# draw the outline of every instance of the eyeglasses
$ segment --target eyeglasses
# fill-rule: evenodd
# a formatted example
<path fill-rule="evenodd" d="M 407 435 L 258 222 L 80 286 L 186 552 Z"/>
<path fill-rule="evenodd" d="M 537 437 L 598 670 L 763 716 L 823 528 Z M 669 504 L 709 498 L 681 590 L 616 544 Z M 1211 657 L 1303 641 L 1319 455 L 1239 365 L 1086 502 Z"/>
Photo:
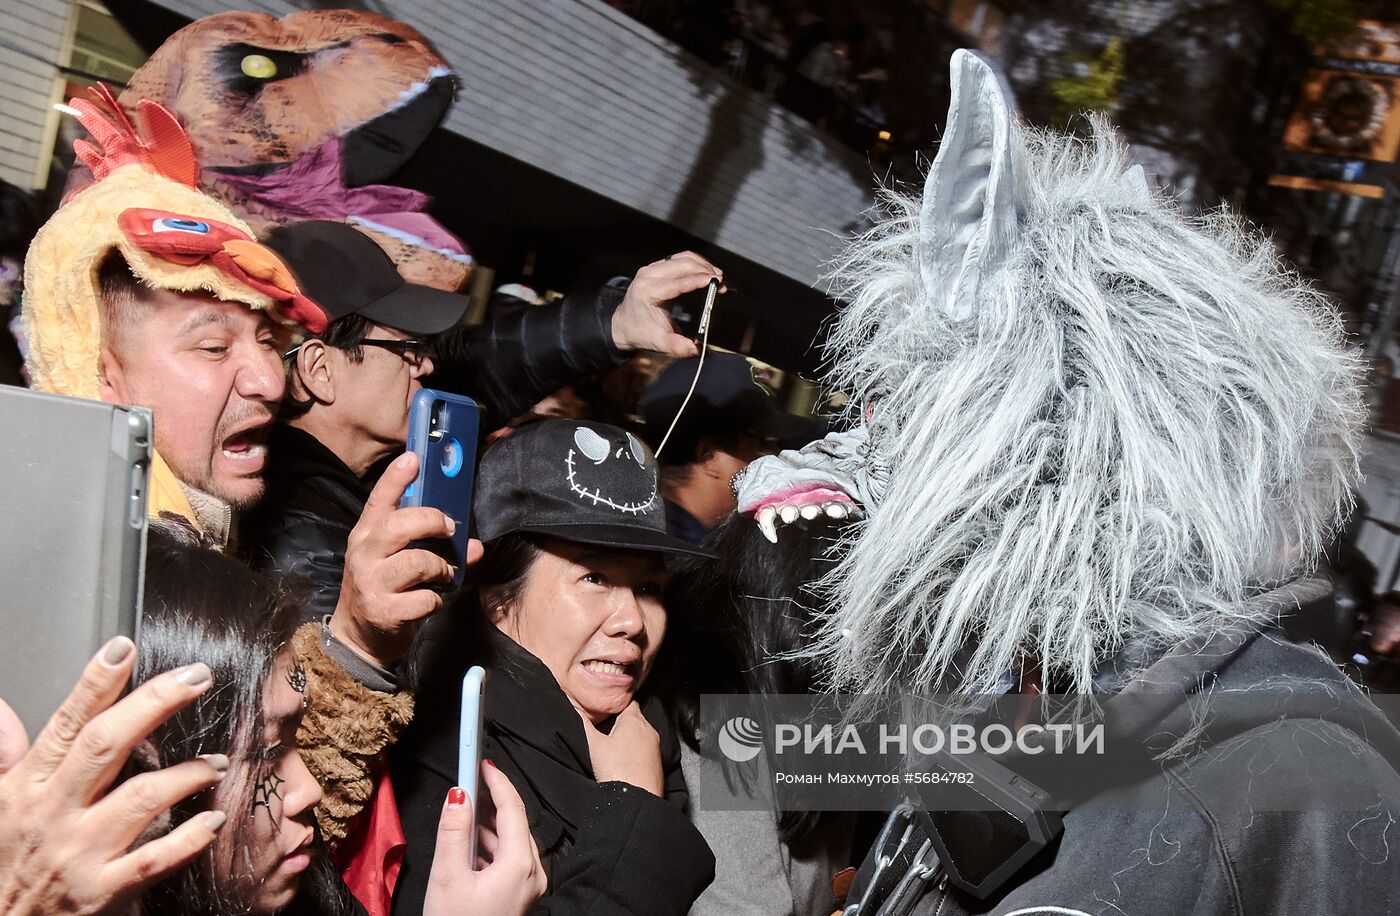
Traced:
<path fill-rule="evenodd" d="M 404 339 L 365 339 L 353 345 L 380 348 L 399 355 L 407 363 L 416 368 L 420 366 L 424 358 L 433 356 L 429 342 L 418 338 Z M 303 346 L 299 344 L 283 354 L 283 359 L 291 359 Z"/>
<path fill-rule="evenodd" d="M 415 338 L 405 340 L 391 339 L 367 339 L 360 341 L 359 345 L 380 348 L 397 354 L 411 365 L 415 367 L 419 366 L 424 358 L 432 356 L 431 347 L 427 341 Z"/>

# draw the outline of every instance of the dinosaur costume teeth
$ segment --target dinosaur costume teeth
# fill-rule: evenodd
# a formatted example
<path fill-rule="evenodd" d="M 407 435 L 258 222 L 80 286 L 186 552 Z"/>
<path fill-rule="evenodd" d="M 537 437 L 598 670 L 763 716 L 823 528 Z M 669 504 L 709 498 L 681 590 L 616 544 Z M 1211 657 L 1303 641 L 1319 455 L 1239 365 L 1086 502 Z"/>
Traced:
<path fill-rule="evenodd" d="M 133 76 L 120 101 L 130 109 L 143 97 L 166 105 L 183 120 L 200 162 L 199 185 L 229 205 L 258 232 L 291 220 L 334 219 L 351 222 L 381 245 L 408 280 L 448 290 L 461 288 L 473 262 L 463 243 L 426 213 L 431 199 L 415 190 L 377 184 L 409 160 L 447 111 L 457 84 L 450 68 L 420 33 L 403 23 L 360 10 L 300 11 L 280 19 L 264 13 L 230 12 L 199 19 L 172 35 Z"/>

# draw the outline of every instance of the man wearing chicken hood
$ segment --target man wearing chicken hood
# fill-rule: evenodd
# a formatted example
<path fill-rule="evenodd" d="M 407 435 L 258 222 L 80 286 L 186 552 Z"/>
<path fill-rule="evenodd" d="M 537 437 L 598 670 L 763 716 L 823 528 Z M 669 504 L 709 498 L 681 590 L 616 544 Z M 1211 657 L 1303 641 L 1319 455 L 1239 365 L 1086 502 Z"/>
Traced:
<path fill-rule="evenodd" d="M 235 513 L 262 497 L 267 435 L 285 387 L 281 355 L 298 329 L 318 334 L 328 326 L 324 311 L 301 290 L 286 264 L 221 203 L 196 190 L 194 152 L 176 117 L 161 105 L 143 100 L 129 118 L 105 88 L 97 87 L 92 98 L 71 101 L 94 142 L 78 141 L 74 149 L 96 180 L 72 194 L 36 236 L 26 259 L 25 321 L 31 345 L 28 367 L 37 390 L 148 407 L 153 412 L 155 443 L 147 503 L 150 516 L 209 546 L 227 550 Z M 326 793 L 316 813 L 324 836 L 333 844 L 370 795 L 373 762 L 411 716 L 412 699 L 385 669 L 413 622 L 436 608 L 441 599 L 422 585 L 449 577 L 447 564 L 430 553 L 403 549 L 414 538 L 445 536 L 450 522 L 435 509 L 389 526 L 400 493 L 417 471 L 411 460 L 402 457 L 385 475 L 361 518 L 364 536 L 355 555 L 347 558 L 345 598 L 328 621 L 309 623 L 298 631 L 291 648 L 306 678 L 309 705 L 298 735 L 304 757 Z M 393 563 L 421 558 L 423 567 L 410 583 L 393 582 Z"/>

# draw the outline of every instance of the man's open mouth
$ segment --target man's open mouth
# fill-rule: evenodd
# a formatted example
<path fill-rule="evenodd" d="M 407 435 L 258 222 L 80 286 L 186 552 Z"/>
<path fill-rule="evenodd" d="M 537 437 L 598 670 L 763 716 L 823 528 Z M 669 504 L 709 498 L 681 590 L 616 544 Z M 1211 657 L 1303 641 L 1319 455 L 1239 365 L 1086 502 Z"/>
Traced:
<path fill-rule="evenodd" d="M 235 433 L 224 440 L 221 445 L 221 451 L 224 457 L 234 461 L 244 461 L 248 462 L 261 461 L 266 455 L 267 448 L 266 443 L 270 427 L 266 424 Z"/>

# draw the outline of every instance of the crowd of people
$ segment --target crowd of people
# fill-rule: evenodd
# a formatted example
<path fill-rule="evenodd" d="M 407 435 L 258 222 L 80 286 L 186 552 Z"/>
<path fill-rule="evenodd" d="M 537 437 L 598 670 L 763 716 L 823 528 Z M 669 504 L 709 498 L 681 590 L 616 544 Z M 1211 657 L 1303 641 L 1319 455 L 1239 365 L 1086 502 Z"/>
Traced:
<path fill-rule="evenodd" d="M 1283 635 L 1356 483 L 1360 372 L 1321 301 L 1231 229 L 1189 223 L 1152 192 L 1105 131 L 1097 146 L 1022 133 L 987 64 L 962 52 L 953 59 L 953 114 L 924 194 L 859 241 L 841 268 L 846 301 L 831 347 L 857 407 L 839 426 L 783 412 L 742 355 L 706 351 L 671 325 L 667 303 L 725 279 L 721 264 L 677 251 L 601 287 L 541 305 L 519 286 L 499 291 L 485 324 L 466 328 L 467 298 L 412 281 L 374 238 L 342 220 L 285 221 L 258 233 L 136 137 L 110 112 L 79 109 L 106 154 L 85 148 L 93 173 L 24 245 L 0 237 L 0 278 L 18 301 L 25 382 L 40 390 L 150 408 L 155 422 L 140 633 L 107 641 L 34 742 L 0 700 L 0 913 L 827 914 L 853 899 L 858 913 L 1387 912 L 1400 905 L 1386 834 L 1400 806 L 1400 734 L 1370 704 L 1337 724 L 1326 709 L 1254 714 L 1160 750 L 1177 709 L 1110 720 L 1156 756 L 1133 755 L 1112 789 L 1127 807 L 1068 809 L 1057 846 L 987 895 L 928 881 L 927 848 L 902 864 L 903 910 L 869 902 L 889 889 L 879 812 L 708 809 L 692 804 L 695 786 L 731 774 L 699 709 L 706 694 L 809 696 L 832 688 L 883 702 L 912 693 L 1137 696 L 1163 690 L 1361 697 L 1325 654 Z M 405 448 L 413 397 L 426 386 L 473 396 L 484 417 L 471 514 L 401 503 L 421 460 Z M 457 785 L 462 676 L 486 668 L 480 805 Z M 1231 806 L 1230 761 L 1260 752 L 1250 786 L 1316 802 L 1261 815 Z M 464 572 L 425 543 L 472 527 Z M 995 846 L 964 820 L 943 838 L 956 852 Z M 32 218 L 24 202 L 3 208 L 7 223 Z"/>
<path fill-rule="evenodd" d="M 464 328 L 467 297 L 407 282 L 377 243 L 343 221 L 302 221 L 273 228 L 258 245 L 290 275 L 310 314 L 265 306 L 248 280 L 187 289 L 177 259 L 152 269 L 114 233 L 90 251 L 56 253 L 86 211 L 68 203 L 36 232 L 29 198 L 5 188 L 13 235 L 5 263 L 15 310 L 4 336 L 16 355 L 9 382 L 151 408 L 156 432 L 141 646 L 122 636 L 106 645 L 32 748 L 9 710 L 0 722 L 0 870 L 7 913 L 99 912 L 264 913 L 287 912 L 687 912 L 713 878 L 714 858 L 688 814 L 679 746 L 657 693 L 644 689 L 668 628 L 662 596 L 674 556 L 710 556 L 696 544 L 735 507 L 731 477 L 755 456 L 817 437 L 821 424 L 783 413 L 742 356 L 715 352 L 661 466 L 651 450 L 668 433 L 700 364 L 697 344 L 674 330 L 665 304 L 724 275 L 704 257 L 681 251 L 589 294 L 541 306 L 520 286 L 498 294 L 486 326 Z M 473 541 L 467 587 L 447 595 L 454 568 L 419 544 L 469 523 L 434 508 L 399 508 L 418 458 L 404 451 L 410 401 L 426 383 L 476 396 L 490 445 L 478 473 Z M 459 680 L 475 661 L 489 664 L 485 782 L 490 820 L 477 825 L 456 781 Z M 579 503 L 562 471 L 576 451 L 603 468 L 589 485 L 624 502 Z M 37 277 L 70 254 L 85 295 L 63 301 Z M 234 220 L 212 201 L 162 200 L 189 218 Z M 469 832 L 481 835 L 483 869 L 466 866 Z M 98 845 L 83 839 L 105 822 L 115 825 Z M 101 329 L 93 339 L 72 332 L 89 320 Z"/>

